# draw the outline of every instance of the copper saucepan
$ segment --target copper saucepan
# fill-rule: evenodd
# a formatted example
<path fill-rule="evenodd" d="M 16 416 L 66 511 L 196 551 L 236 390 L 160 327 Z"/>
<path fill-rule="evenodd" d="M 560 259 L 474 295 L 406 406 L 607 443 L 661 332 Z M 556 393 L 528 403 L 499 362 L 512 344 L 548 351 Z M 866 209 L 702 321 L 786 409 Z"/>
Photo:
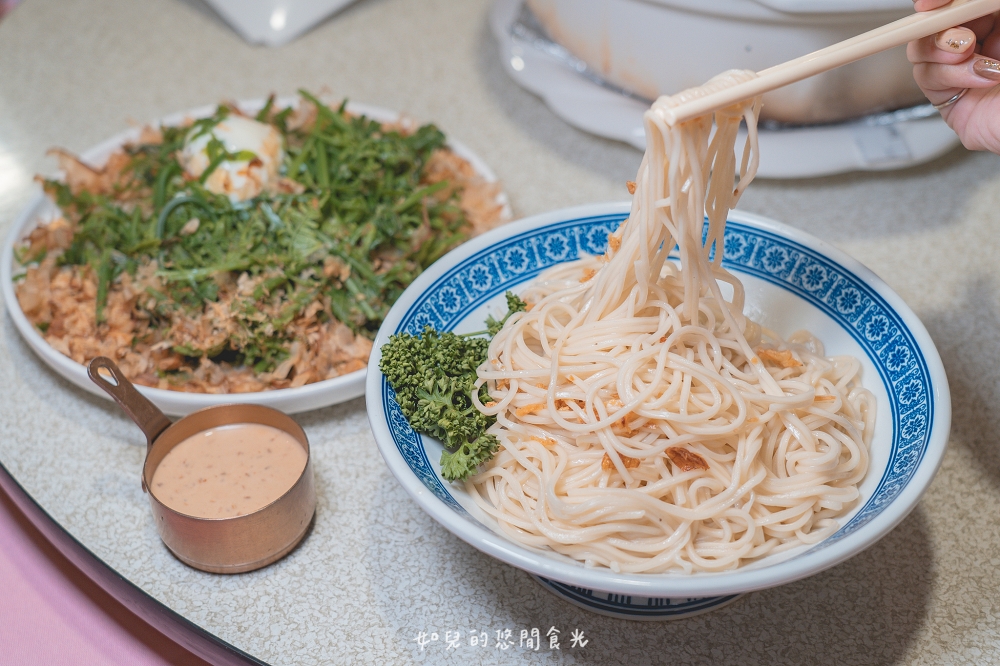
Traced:
<path fill-rule="evenodd" d="M 315 511 L 316 501 L 312 463 L 307 437 L 301 427 L 290 417 L 269 407 L 235 404 L 214 406 L 197 411 L 173 423 L 131 384 L 114 362 L 105 357 L 96 357 L 88 366 L 89 378 L 115 399 L 147 437 L 147 450 L 142 472 L 142 487 L 149 497 L 156 526 L 162 540 L 178 559 L 194 568 L 213 573 L 240 573 L 264 567 L 289 553 L 304 537 Z M 154 472 L 161 461 L 175 446 L 192 435 L 216 427 L 239 423 L 263 424 L 282 430 L 299 442 L 306 453 L 306 465 L 293 486 L 280 497 L 264 507 L 245 515 L 223 518 L 201 518 L 183 514 L 163 504 L 150 489 Z M 100 373 L 102 369 L 109 373 L 110 379 Z"/>

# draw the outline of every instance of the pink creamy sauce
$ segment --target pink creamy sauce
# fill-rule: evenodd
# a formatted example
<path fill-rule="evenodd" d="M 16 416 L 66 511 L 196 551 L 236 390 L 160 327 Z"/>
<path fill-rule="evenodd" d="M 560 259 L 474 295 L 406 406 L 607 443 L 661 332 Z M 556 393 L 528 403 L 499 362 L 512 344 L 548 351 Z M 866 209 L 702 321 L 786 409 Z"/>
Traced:
<path fill-rule="evenodd" d="M 155 497 L 166 506 L 181 513 L 202 518 L 225 518 L 243 515 L 256 511 L 277 499 L 292 487 L 305 468 L 307 457 L 303 446 L 290 434 L 274 427 L 253 423 L 241 423 L 214 428 L 200 432 L 180 442 L 161 461 L 154 472 L 150 489 Z"/>

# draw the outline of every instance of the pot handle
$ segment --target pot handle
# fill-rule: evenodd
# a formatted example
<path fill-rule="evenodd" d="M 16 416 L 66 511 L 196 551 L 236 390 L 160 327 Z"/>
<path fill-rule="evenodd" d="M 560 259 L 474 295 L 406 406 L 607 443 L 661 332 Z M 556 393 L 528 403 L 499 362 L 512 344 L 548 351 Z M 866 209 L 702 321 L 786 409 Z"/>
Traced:
<path fill-rule="evenodd" d="M 912 13 L 913 0 L 753 0 L 758 4 L 772 10 L 786 14 L 810 15 L 817 14 L 860 14 L 882 12 L 899 12 Z"/>
<path fill-rule="evenodd" d="M 106 357 L 95 357 L 88 366 L 88 375 L 92 381 L 113 398 L 147 437 L 147 454 L 155 440 L 165 429 L 171 425 L 171 421 L 150 401 L 137 390 L 112 360 Z M 111 376 L 111 380 L 99 373 L 100 368 L 106 370 Z"/>

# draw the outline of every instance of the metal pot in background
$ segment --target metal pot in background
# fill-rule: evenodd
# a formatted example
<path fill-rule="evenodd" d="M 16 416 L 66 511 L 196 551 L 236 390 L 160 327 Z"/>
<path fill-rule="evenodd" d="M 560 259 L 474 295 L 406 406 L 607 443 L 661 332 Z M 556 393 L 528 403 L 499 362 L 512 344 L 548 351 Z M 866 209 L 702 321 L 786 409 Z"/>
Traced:
<path fill-rule="evenodd" d="M 848 38 L 912 13 L 912 0 L 669 0 L 527 0 L 527 5 L 552 39 L 585 63 L 597 75 L 620 88 L 650 100 L 704 83 L 711 77 L 727 69 L 764 69 Z M 903 46 L 766 94 L 761 119 L 793 124 L 829 123 L 918 104 L 926 100 L 914 81 Z"/>

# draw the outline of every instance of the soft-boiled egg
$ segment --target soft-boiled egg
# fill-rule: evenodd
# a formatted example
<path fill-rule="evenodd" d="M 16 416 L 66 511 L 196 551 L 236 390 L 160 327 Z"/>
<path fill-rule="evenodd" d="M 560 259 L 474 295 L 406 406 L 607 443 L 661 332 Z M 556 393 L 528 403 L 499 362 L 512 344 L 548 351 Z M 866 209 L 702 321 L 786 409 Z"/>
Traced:
<path fill-rule="evenodd" d="M 236 154 L 246 151 L 254 155 L 253 159 L 233 160 L 222 160 L 205 180 L 204 185 L 211 192 L 227 195 L 232 202 L 243 201 L 255 197 L 265 190 L 273 189 L 278 180 L 278 171 L 284 156 L 282 137 L 275 127 L 241 116 L 232 115 L 226 117 L 208 131 L 196 125 L 189 133 L 179 159 L 187 174 L 193 178 L 201 178 L 211 163 L 208 148 L 210 142 L 214 139 L 222 143 L 227 153 Z"/>

